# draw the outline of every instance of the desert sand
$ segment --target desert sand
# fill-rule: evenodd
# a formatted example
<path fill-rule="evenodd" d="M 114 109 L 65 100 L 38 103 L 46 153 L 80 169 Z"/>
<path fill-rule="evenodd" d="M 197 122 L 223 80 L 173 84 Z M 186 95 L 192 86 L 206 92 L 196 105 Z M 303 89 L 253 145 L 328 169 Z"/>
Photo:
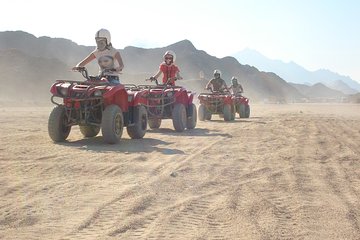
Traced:
<path fill-rule="evenodd" d="M 0 239 L 258 239 L 360 239 L 360 105 L 301 104 L 269 105 L 254 104 L 251 118 L 227 123 L 216 117 L 210 122 L 199 122 L 196 129 L 179 133 L 174 132 L 171 121 L 163 121 L 161 129 L 148 131 L 143 140 L 130 140 L 125 130 L 121 143 L 114 145 L 104 144 L 101 136 L 84 140 L 78 128 L 74 127 L 66 143 L 54 144 L 49 138 L 47 132 L 47 122 L 51 107 L 0 107 L 0 162 L 1 166 L 0 183 Z"/>

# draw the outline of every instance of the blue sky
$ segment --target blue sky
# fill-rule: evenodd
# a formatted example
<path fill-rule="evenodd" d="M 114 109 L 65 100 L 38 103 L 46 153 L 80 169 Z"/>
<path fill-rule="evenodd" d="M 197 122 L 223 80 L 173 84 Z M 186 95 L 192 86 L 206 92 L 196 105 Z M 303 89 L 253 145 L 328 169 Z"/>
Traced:
<path fill-rule="evenodd" d="M 0 16 L 0 31 L 13 30 L 21 30 L 29 32 L 37 36 L 44 36 L 68 38 L 79 44 L 86 45 L 94 45 L 94 33 L 100 28 L 108 28 L 112 34 L 114 47 L 121 48 L 130 45 L 142 47 L 162 47 L 184 39 L 190 39 L 196 47 L 218 57 L 231 55 L 245 48 L 255 49 L 269 58 L 295 62 L 310 70 L 325 68 L 351 77 L 360 82 L 360 32 L 359 28 L 360 18 L 360 1 L 350 0 L 266 0 L 198 0 L 166 1 L 162 0 L 96 1 L 71 0 L 53 1 L 39 1 L 13 0 L 3 2 L 1 6 L 3 10 Z"/>

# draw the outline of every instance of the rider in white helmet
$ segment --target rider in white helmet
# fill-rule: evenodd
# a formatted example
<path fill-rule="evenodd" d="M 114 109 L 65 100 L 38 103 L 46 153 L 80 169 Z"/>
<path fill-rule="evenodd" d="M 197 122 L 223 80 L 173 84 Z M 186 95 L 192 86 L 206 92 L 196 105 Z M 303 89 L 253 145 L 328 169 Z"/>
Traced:
<path fill-rule="evenodd" d="M 156 79 L 161 75 L 159 74 L 163 73 L 163 78 L 162 80 L 163 84 L 174 85 L 176 80 L 181 80 L 182 78 L 179 73 L 180 71 L 179 69 L 174 63 L 176 59 L 176 53 L 170 50 L 166 51 L 163 57 L 165 61 L 161 63 L 159 67 L 159 71 L 157 72 L 158 73 L 149 79 Z"/>
<path fill-rule="evenodd" d="M 214 69 L 214 78 L 211 79 L 207 84 L 205 88 L 205 89 L 215 91 L 219 91 L 221 92 L 226 89 L 228 90 L 226 83 L 221 77 L 221 71 L 216 69 L 215 71 Z"/>
<path fill-rule="evenodd" d="M 99 64 L 100 72 L 106 71 L 105 77 L 110 83 L 115 85 L 120 83 L 119 78 L 119 74 L 122 70 L 124 66 L 121 56 L 118 50 L 113 47 L 111 43 L 111 36 L 109 31 L 105 29 L 101 29 L 96 32 L 95 37 L 96 44 L 97 46 L 95 50 L 91 53 L 83 60 L 74 67 L 73 70 L 77 70 L 79 66 L 80 67 L 84 66 L 93 60 L 97 58 Z"/>

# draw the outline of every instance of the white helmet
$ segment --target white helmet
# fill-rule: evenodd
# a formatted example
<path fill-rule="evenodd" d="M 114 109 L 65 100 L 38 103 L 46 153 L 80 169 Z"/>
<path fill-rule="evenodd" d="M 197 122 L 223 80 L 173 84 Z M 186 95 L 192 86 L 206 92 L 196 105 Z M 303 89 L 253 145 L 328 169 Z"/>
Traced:
<path fill-rule="evenodd" d="M 214 74 L 219 74 L 221 77 L 221 71 L 217 69 L 213 71 L 215 72 L 212 74 L 216 75 Z"/>
<path fill-rule="evenodd" d="M 163 56 L 164 60 L 166 55 L 171 55 L 173 57 L 173 61 L 174 63 L 176 59 L 176 55 L 174 51 L 169 50 L 168 52 L 167 50 Z"/>
<path fill-rule="evenodd" d="M 105 38 L 107 42 L 107 44 L 108 46 L 111 42 L 111 37 L 110 32 L 106 29 L 101 29 L 97 31 L 95 37 L 95 39 L 100 38 Z"/>

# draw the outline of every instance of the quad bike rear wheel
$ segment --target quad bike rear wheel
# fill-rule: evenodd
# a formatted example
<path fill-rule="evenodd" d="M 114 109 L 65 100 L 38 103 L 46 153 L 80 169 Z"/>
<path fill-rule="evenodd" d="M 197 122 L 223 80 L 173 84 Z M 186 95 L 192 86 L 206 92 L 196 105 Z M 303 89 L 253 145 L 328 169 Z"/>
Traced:
<path fill-rule="evenodd" d="M 225 104 L 223 108 L 224 121 L 231 121 L 232 117 L 232 109 L 230 104 Z"/>
<path fill-rule="evenodd" d="M 102 133 L 105 142 L 109 143 L 110 144 L 114 144 L 118 142 L 122 136 L 124 123 L 123 120 L 123 115 L 121 109 L 116 105 L 108 105 L 103 112 L 101 125 Z"/>
<path fill-rule="evenodd" d="M 242 118 L 246 118 L 246 105 L 244 104 L 240 104 L 239 109 L 239 117 Z"/>
<path fill-rule="evenodd" d="M 182 104 L 176 104 L 173 109 L 172 114 L 173 125 L 176 131 L 179 132 L 183 132 L 186 127 L 187 121 L 186 109 L 184 105 Z"/>
<path fill-rule="evenodd" d="M 84 126 L 79 126 L 80 130 L 80 131 L 83 135 L 85 137 L 93 137 L 97 136 L 97 135 L 100 131 L 100 127 L 96 126 L 88 125 Z"/>
<path fill-rule="evenodd" d="M 66 139 L 69 135 L 71 128 L 72 127 L 67 125 L 67 120 L 65 107 L 63 105 L 59 105 L 54 108 L 50 114 L 48 122 L 48 133 L 51 139 L 55 142 L 61 142 L 66 140 Z"/>
<path fill-rule="evenodd" d="M 161 118 L 149 118 L 148 121 L 149 127 L 152 129 L 157 129 L 161 126 L 161 122 L 162 122 Z"/>
<path fill-rule="evenodd" d="M 231 108 L 231 121 L 235 120 L 236 113 L 236 109 L 235 105 L 232 105 Z"/>
<path fill-rule="evenodd" d="M 205 105 L 201 104 L 200 104 L 199 108 L 198 115 L 200 121 L 211 120 L 211 118 L 212 114 L 207 110 Z"/>
<path fill-rule="evenodd" d="M 144 106 L 136 106 L 134 110 L 134 125 L 130 126 L 127 127 L 127 132 L 129 136 L 133 139 L 138 139 L 143 138 L 146 132 L 148 122 L 147 115 L 147 111 Z"/>
<path fill-rule="evenodd" d="M 205 121 L 205 117 L 206 109 L 204 105 L 202 104 L 201 103 L 199 107 L 198 116 L 200 121 Z"/>
<path fill-rule="evenodd" d="M 188 110 L 187 124 L 186 125 L 187 129 L 194 129 L 196 127 L 197 119 L 197 112 L 196 105 L 192 103 L 192 104 L 189 105 L 187 110 Z"/>

